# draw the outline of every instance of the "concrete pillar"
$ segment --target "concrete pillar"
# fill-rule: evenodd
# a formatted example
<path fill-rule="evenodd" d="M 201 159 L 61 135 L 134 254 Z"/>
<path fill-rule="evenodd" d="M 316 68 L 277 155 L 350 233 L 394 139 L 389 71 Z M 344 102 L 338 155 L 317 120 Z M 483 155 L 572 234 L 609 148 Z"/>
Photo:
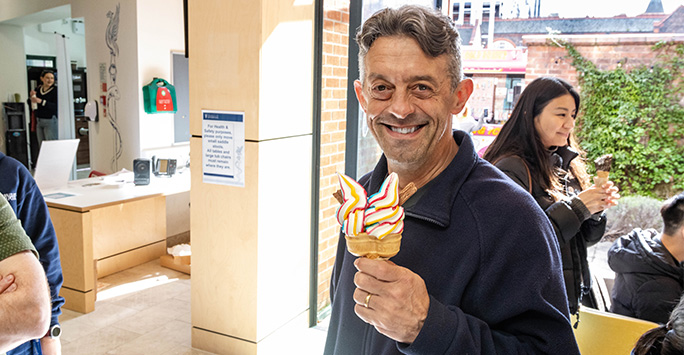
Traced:
<path fill-rule="evenodd" d="M 192 182 L 191 193 L 192 291 L 192 347 L 220 354 L 263 354 L 276 345 L 280 330 L 295 324 L 303 329 L 307 327 L 308 315 L 311 183 L 314 1 L 268 0 L 203 0 L 189 2 L 189 73 Z M 244 187 L 226 186 L 203 182 L 202 161 L 202 110 L 243 112 L 245 116 Z"/>

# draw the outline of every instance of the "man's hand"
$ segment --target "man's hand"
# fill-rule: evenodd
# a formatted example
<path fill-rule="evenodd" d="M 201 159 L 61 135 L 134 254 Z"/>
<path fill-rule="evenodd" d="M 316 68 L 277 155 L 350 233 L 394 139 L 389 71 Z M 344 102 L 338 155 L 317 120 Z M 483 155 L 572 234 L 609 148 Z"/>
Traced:
<path fill-rule="evenodd" d="M 4 277 L 0 274 L 0 294 L 7 293 L 9 293 L 15 290 L 16 290 L 17 286 L 14 282 L 14 276 L 13 274 L 9 274 Z"/>
<path fill-rule="evenodd" d="M 372 260 L 365 258 L 359 258 L 353 263 L 359 271 L 355 275 L 354 281 L 357 288 L 352 296 L 356 303 L 355 312 L 362 320 L 372 325 L 381 333 L 396 341 L 410 344 L 415 340 L 421 330 L 427 315 L 430 301 L 424 281 L 419 276 L 408 269 L 396 265 L 389 261 Z"/>
<path fill-rule="evenodd" d="M 62 355 L 61 348 L 61 343 L 59 338 L 51 338 L 48 336 L 41 338 L 40 342 L 41 344 L 42 354 L 47 355 Z"/>

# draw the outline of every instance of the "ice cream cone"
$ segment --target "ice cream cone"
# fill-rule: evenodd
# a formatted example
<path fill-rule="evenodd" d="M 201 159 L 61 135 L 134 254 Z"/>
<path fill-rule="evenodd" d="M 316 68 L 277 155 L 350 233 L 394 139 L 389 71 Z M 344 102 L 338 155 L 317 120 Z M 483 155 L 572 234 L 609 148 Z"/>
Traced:
<path fill-rule="evenodd" d="M 609 172 L 607 171 L 602 171 L 600 170 L 596 172 L 596 176 L 594 178 L 594 183 L 597 187 L 601 187 L 602 186 L 609 181 Z"/>
<path fill-rule="evenodd" d="M 345 236 L 348 251 L 353 255 L 361 257 L 366 257 L 370 259 L 378 259 L 385 260 L 396 255 L 400 249 L 401 240 L 402 234 L 390 234 L 381 239 L 379 239 L 366 233 L 361 233 L 356 236 Z"/>
<path fill-rule="evenodd" d="M 596 175 L 594 178 L 594 184 L 598 187 L 602 186 L 609 181 L 609 172 L 611 171 L 613 159 L 613 154 L 606 154 L 601 156 L 594 161 L 596 170 Z"/>

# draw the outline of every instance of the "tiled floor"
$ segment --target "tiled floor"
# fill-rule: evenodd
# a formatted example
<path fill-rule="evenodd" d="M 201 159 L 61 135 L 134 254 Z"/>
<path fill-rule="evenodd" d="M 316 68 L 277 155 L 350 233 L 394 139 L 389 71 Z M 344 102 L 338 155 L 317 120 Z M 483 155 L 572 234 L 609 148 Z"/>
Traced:
<path fill-rule="evenodd" d="M 98 297 L 94 312 L 87 314 L 64 310 L 60 319 L 63 329 L 62 342 L 63 354 L 71 354 L 204 354 L 208 353 L 191 348 L 190 287 L 190 277 L 185 274 L 161 267 L 158 261 L 153 261 L 100 279 Z"/>
<path fill-rule="evenodd" d="M 161 266 L 157 260 L 99 279 L 99 290 L 94 312 L 86 314 L 64 310 L 60 320 L 63 328 L 62 343 L 63 354 L 68 355 L 86 354 L 90 355 L 107 354 L 145 355 L 166 354 L 211 354 L 191 347 L 191 312 L 190 293 L 191 283 L 190 276 Z M 321 354 L 326 331 L 315 328 L 288 334 L 287 343 L 296 342 L 299 347 L 298 354 Z M 308 344 L 310 349 L 302 349 L 301 344 Z"/>

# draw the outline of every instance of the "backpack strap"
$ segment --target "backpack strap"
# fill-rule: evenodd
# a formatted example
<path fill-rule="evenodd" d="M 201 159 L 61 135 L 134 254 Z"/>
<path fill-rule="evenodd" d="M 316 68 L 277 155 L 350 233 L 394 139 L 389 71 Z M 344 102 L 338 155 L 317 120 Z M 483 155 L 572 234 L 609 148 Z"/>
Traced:
<path fill-rule="evenodd" d="M 508 157 L 513 157 L 519 159 L 522 163 L 526 170 L 527 175 L 528 179 L 528 191 L 531 195 L 532 193 L 532 182 L 531 173 L 529 168 L 525 160 L 521 157 L 517 155 L 511 155 L 507 156 L 503 156 L 497 159 L 493 162 L 492 161 L 492 165 L 496 165 L 501 159 Z"/>

